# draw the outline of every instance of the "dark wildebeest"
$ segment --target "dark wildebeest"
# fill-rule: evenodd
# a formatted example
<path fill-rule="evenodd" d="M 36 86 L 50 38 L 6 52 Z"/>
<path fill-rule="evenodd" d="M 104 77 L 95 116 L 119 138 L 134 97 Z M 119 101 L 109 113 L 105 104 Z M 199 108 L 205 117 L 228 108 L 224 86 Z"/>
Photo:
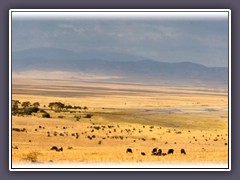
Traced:
<path fill-rule="evenodd" d="M 11 148 L 15 149 L 19 149 L 18 148 L 17 146 L 15 146 Z"/>
<path fill-rule="evenodd" d="M 157 155 L 160 155 L 161 157 L 162 153 L 162 149 L 158 149 Z"/>
<path fill-rule="evenodd" d="M 131 148 L 127 148 L 126 153 L 132 153 L 132 149 Z"/>
<path fill-rule="evenodd" d="M 58 152 L 63 151 L 63 148 L 62 147 L 58 149 L 56 146 L 51 146 L 53 147 L 49 150 L 54 150 Z"/>
<path fill-rule="evenodd" d="M 152 153 L 152 155 L 157 155 L 158 148 L 153 148 Z"/>
<path fill-rule="evenodd" d="M 186 151 L 183 149 L 181 149 L 181 154 L 186 154 Z"/>
<path fill-rule="evenodd" d="M 55 146 L 51 146 L 53 147 L 49 150 L 54 150 L 58 151 L 58 148 Z"/>
<path fill-rule="evenodd" d="M 166 153 L 162 153 L 162 156 L 166 156 L 167 154 Z"/>
<path fill-rule="evenodd" d="M 146 154 L 143 152 L 141 152 L 141 155 L 145 156 Z"/>
<path fill-rule="evenodd" d="M 174 152 L 174 150 L 173 149 L 169 149 L 168 152 L 168 154 L 173 154 Z"/>

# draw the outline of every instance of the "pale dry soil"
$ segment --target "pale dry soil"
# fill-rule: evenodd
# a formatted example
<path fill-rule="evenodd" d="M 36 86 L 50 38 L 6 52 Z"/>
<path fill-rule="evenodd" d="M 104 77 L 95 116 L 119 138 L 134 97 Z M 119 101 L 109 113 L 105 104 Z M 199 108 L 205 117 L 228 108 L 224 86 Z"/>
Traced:
<path fill-rule="evenodd" d="M 21 132 L 12 131 L 12 157 L 13 163 L 32 163 L 32 160 L 42 164 L 49 163 L 119 163 L 153 163 L 158 164 L 171 163 L 182 164 L 180 163 L 228 164 L 228 100 L 227 91 L 223 89 L 212 89 L 192 87 L 181 87 L 147 86 L 124 84 L 123 85 L 92 82 L 74 82 L 34 80 L 26 82 L 19 80 L 13 82 L 13 99 L 22 101 L 40 102 L 40 108 L 45 110 L 50 113 L 51 118 L 42 118 L 40 113 L 25 117 L 15 116 L 12 117 L 12 128 L 25 128 L 27 131 Z M 60 101 L 66 105 L 87 106 L 87 110 L 76 110 L 57 112 L 52 111 L 47 107 L 50 102 L 55 102 Z M 168 153 L 168 149 L 174 149 L 174 153 L 166 156 L 151 156 L 151 150 L 156 147 L 161 148 L 164 153 Z M 63 147 L 63 151 L 58 152 L 50 150 L 52 146 Z M 182 148 L 186 150 L 186 155 L 179 153 Z M 126 153 L 127 148 L 131 148 L 134 153 Z M 87 114 L 92 114 L 92 118 L 83 118 Z M 78 122 L 74 116 L 82 116 Z M 145 152 L 145 157 L 140 153 Z M 65 116 L 60 119 L 59 116 Z"/>

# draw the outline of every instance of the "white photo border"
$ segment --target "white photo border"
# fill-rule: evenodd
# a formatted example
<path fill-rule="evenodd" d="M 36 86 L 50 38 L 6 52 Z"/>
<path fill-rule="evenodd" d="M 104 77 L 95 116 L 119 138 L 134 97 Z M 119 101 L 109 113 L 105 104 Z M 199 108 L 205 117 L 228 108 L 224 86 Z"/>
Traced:
<path fill-rule="evenodd" d="M 12 171 L 231 171 L 231 10 L 229 9 L 10 9 L 9 12 L 9 170 Z M 77 167 L 73 164 L 72 166 L 68 167 L 65 165 L 51 165 L 48 167 L 44 166 L 28 165 L 21 165 L 13 167 L 12 158 L 12 114 L 11 110 L 12 102 L 12 14 L 15 12 L 21 12 L 27 14 L 30 12 L 37 12 L 41 13 L 52 12 L 110 12 L 121 12 L 119 13 L 134 12 L 144 13 L 151 12 L 171 12 L 169 13 L 178 12 L 214 12 L 214 13 L 221 12 L 228 12 L 228 163 L 227 167 L 223 168 L 220 166 L 214 165 L 214 167 L 202 165 L 200 166 L 190 165 L 188 164 L 189 167 L 182 168 L 183 165 L 179 165 L 175 167 L 169 166 L 168 168 L 165 164 L 163 167 L 152 167 L 145 164 L 145 168 L 143 165 L 134 167 L 126 165 L 120 166 L 122 165 L 112 166 L 107 165 L 100 167 L 97 165 L 92 165 L 88 166 L 83 164 L 82 167 Z"/>

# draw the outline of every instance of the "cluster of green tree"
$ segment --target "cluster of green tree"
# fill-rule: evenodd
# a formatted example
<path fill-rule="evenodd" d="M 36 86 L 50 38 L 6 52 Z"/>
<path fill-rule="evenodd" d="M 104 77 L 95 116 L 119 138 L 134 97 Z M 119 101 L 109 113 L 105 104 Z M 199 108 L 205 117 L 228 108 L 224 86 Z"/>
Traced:
<path fill-rule="evenodd" d="M 82 109 L 82 107 L 81 106 L 77 106 L 67 105 L 64 107 L 67 109 Z"/>
<path fill-rule="evenodd" d="M 85 105 L 84 107 L 78 106 L 66 105 L 60 102 L 52 102 L 50 103 L 49 103 L 48 107 L 52 109 L 53 110 L 54 109 L 58 111 L 62 111 L 60 110 L 65 109 L 67 110 L 70 109 L 76 109 L 74 110 L 78 109 L 82 109 L 87 110 L 88 109 Z"/>
<path fill-rule="evenodd" d="M 15 115 L 32 115 L 32 113 L 35 113 L 39 111 L 40 102 L 39 104 L 39 102 L 35 102 L 32 104 L 28 101 L 22 102 L 22 103 L 18 100 L 12 100 L 12 114 Z"/>
<path fill-rule="evenodd" d="M 48 106 L 51 110 L 54 109 L 60 111 L 64 108 L 65 108 L 65 105 L 63 103 L 59 102 L 51 102 L 51 104 L 50 102 Z"/>
<path fill-rule="evenodd" d="M 29 108 L 30 107 L 34 107 L 38 108 L 40 105 L 40 103 L 38 102 L 34 102 L 32 105 L 29 101 L 25 101 L 21 103 L 19 100 L 12 100 L 12 110 L 14 110 L 19 109 L 19 105 L 21 105 L 23 109 Z"/>
<path fill-rule="evenodd" d="M 39 108 L 40 104 L 39 102 L 35 102 L 31 104 L 31 102 L 29 101 L 25 101 L 21 103 L 19 100 L 12 100 L 12 115 L 32 115 L 32 113 L 36 113 L 38 112 L 43 113 L 42 116 L 42 117 L 46 118 L 50 118 L 50 114 L 48 113 L 43 109 L 41 109 Z M 61 110 L 66 109 L 66 110 L 71 109 L 82 109 L 86 110 L 88 109 L 85 105 L 84 107 L 78 106 L 66 105 L 60 102 L 50 102 L 48 106 L 51 110 L 53 110 L 57 112 L 61 112 Z M 88 116 L 87 116 L 87 118 L 92 118 Z M 42 106 L 45 107 L 45 106 L 46 105 Z"/>
<path fill-rule="evenodd" d="M 12 115 L 32 115 L 32 113 L 36 113 L 38 112 L 43 113 L 42 116 L 43 117 L 50 118 L 50 114 L 48 113 L 44 110 L 39 108 L 40 104 L 39 102 L 34 102 L 32 105 L 30 101 L 25 101 L 21 103 L 19 100 L 12 100 Z"/>

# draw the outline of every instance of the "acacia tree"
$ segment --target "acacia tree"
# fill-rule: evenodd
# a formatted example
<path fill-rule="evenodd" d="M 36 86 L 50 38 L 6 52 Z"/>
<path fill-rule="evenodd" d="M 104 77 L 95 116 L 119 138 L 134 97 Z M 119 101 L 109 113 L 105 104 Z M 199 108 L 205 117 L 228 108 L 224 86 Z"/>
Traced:
<path fill-rule="evenodd" d="M 26 102 L 22 102 L 22 106 L 25 110 L 26 108 L 31 106 L 31 103 L 28 101 L 24 101 Z"/>
<path fill-rule="evenodd" d="M 50 103 L 49 103 L 48 107 L 52 109 L 51 110 L 53 109 L 54 105 L 54 103 L 52 102 Z"/>
<path fill-rule="evenodd" d="M 55 104 L 55 108 L 60 111 L 61 109 L 65 107 L 65 105 L 64 104 L 60 102 L 56 102 Z"/>
<path fill-rule="evenodd" d="M 17 110 L 18 109 L 18 105 L 21 104 L 19 100 L 12 100 L 12 110 Z"/>
<path fill-rule="evenodd" d="M 52 110 L 53 108 L 59 111 L 66 106 L 62 103 L 60 102 L 51 102 L 50 104 L 49 102 L 48 108 L 49 106 Z"/>
<path fill-rule="evenodd" d="M 38 108 L 40 105 L 40 103 L 38 102 L 34 102 L 33 105 L 34 107 Z"/>

